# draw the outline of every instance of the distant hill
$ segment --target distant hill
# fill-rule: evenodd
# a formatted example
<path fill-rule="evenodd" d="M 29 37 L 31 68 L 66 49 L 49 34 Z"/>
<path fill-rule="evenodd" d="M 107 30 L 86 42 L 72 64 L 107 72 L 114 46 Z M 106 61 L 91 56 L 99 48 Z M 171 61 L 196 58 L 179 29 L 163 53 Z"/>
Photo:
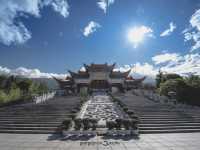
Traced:
<path fill-rule="evenodd" d="M 60 88 L 59 87 L 59 86 L 55 80 L 51 78 L 30 78 L 34 81 L 37 82 L 41 82 L 46 84 L 49 88 L 50 89 L 52 90 Z"/>

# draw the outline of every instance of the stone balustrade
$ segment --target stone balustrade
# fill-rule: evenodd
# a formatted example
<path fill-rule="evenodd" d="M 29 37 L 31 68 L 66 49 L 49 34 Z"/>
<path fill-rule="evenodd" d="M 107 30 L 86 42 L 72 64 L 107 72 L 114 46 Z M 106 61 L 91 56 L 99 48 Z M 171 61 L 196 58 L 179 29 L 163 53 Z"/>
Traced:
<path fill-rule="evenodd" d="M 46 93 L 39 96 L 35 96 L 33 100 L 33 102 L 37 103 L 36 104 L 44 102 L 54 97 L 56 93 L 57 92 L 48 92 L 50 93 Z"/>

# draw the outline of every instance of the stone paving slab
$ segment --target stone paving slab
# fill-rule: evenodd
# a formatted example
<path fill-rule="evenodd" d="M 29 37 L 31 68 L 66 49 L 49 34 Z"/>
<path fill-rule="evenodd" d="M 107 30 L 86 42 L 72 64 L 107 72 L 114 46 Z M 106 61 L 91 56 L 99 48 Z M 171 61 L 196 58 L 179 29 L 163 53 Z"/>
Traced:
<path fill-rule="evenodd" d="M 175 134 L 148 134 L 140 135 L 139 139 L 132 138 L 122 139 L 123 138 L 114 139 L 97 136 L 90 139 L 83 139 L 85 140 L 75 139 L 67 140 L 62 137 L 58 135 L 40 134 L 0 134 L 0 150 L 200 150 L 200 143 L 199 141 L 200 137 L 200 133 L 177 133 Z"/>

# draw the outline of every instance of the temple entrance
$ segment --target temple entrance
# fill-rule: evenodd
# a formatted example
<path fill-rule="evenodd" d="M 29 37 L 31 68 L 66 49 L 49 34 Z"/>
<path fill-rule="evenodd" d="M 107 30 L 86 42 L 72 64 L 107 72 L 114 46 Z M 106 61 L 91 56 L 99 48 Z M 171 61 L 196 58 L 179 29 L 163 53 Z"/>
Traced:
<path fill-rule="evenodd" d="M 109 89 L 109 84 L 107 80 L 93 80 L 92 82 L 91 80 L 90 87 L 92 89 Z"/>

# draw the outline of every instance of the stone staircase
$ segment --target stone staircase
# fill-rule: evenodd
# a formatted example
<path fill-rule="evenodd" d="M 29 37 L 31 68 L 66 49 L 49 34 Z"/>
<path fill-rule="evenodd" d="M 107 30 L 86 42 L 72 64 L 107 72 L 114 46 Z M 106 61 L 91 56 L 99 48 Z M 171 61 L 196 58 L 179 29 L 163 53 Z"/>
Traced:
<path fill-rule="evenodd" d="M 157 103 L 148 99 L 147 99 L 142 96 L 138 96 L 128 93 L 124 95 L 120 95 L 116 96 L 118 98 L 126 104 L 130 110 L 132 110 L 139 116 L 140 120 L 139 129 L 141 134 L 142 133 L 178 133 L 185 132 L 183 133 L 190 132 L 200 132 L 200 109 L 196 108 L 195 109 L 191 108 L 180 108 L 176 106 L 165 104 Z"/>
<path fill-rule="evenodd" d="M 4 107 L 0 107 L 0 133 L 35 133 L 33 134 L 40 133 L 52 133 L 59 132 L 58 128 L 64 119 L 71 117 L 71 109 L 77 105 L 80 101 L 80 97 L 55 97 L 54 98 L 39 104 L 23 104 Z"/>
<path fill-rule="evenodd" d="M 70 97 L 56 97 L 43 103 L 37 104 L 23 104 L 4 107 L 0 107 L 0 133 L 52 133 L 59 132 L 58 128 L 63 120 L 67 118 L 70 118 L 72 114 L 71 111 L 80 101 L 80 97 L 72 96 Z M 139 116 L 141 121 L 139 125 L 140 133 L 167 133 L 190 132 L 200 132 L 200 109 L 186 108 L 181 108 L 174 106 L 165 104 L 157 103 L 153 101 L 147 99 L 141 96 L 137 96 L 129 93 L 125 94 L 116 96 L 128 106 L 130 110 L 132 110 Z"/>

